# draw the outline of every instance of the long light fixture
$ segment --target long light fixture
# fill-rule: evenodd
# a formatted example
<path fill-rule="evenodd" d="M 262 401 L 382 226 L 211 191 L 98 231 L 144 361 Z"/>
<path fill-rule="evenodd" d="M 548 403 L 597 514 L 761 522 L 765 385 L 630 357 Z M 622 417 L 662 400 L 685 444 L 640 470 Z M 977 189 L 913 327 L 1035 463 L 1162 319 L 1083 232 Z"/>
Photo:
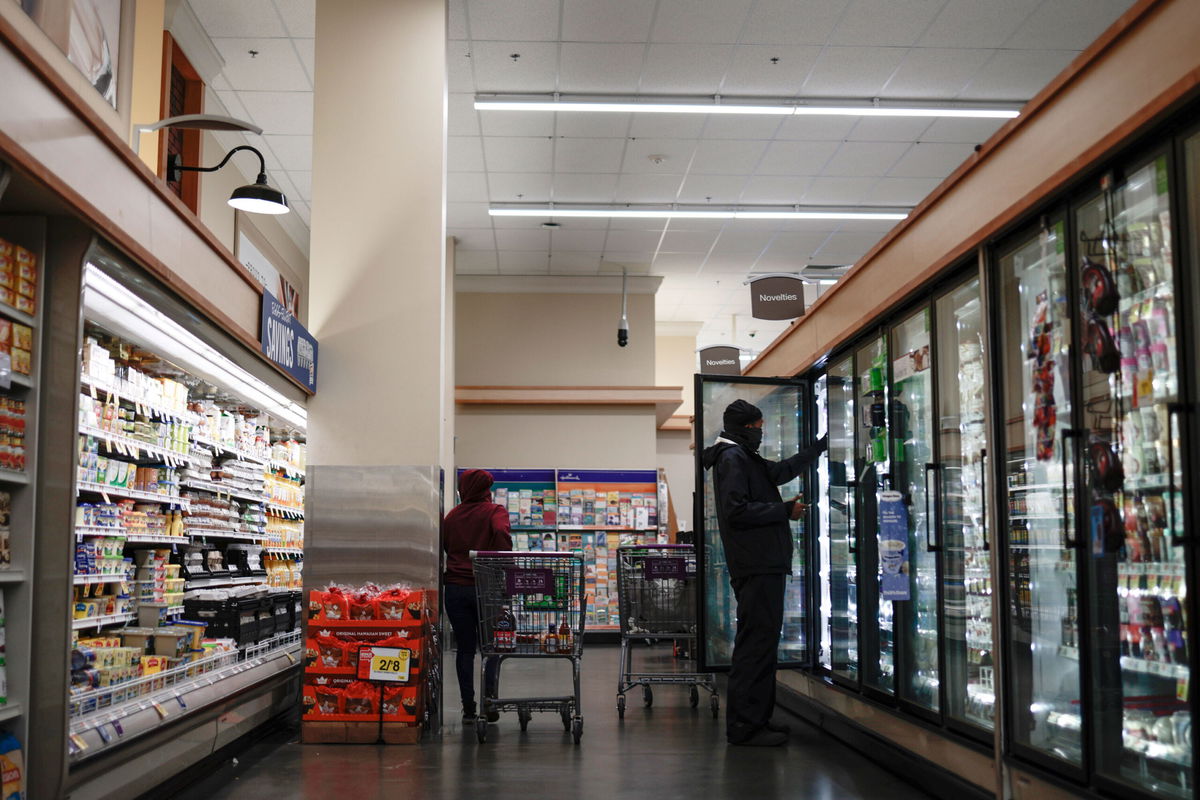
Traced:
<path fill-rule="evenodd" d="M 917 101 L 835 98 L 787 99 L 714 96 L 710 97 L 615 96 L 477 94 L 473 105 L 476 110 L 564 112 L 707 114 L 738 115 L 918 117 L 980 118 L 1009 119 L 1019 115 L 1020 104 L 1015 102 L 970 101 Z"/>
<path fill-rule="evenodd" d="M 84 277 L 84 314 L 119 334 L 127 336 L 164 359 L 171 361 L 195 375 L 226 390 L 247 403 L 300 429 L 306 428 L 307 416 L 305 408 L 291 400 L 240 366 L 94 265 L 88 263 Z"/>
<path fill-rule="evenodd" d="M 619 205 L 609 206 L 598 205 L 591 206 L 545 204 L 541 205 L 494 205 L 489 208 L 489 215 L 496 217 L 655 219 L 765 220 L 858 220 L 899 221 L 907 218 L 908 212 L 904 209 L 861 207 L 747 206 L 718 208 L 696 207 Z"/>

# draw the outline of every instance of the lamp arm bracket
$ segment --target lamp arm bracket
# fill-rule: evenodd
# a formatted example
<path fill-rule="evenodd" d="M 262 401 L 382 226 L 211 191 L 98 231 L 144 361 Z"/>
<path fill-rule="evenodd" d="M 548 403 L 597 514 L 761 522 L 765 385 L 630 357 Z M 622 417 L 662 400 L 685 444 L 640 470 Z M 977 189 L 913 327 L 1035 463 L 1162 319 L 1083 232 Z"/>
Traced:
<path fill-rule="evenodd" d="M 168 166 L 168 180 L 174 180 L 177 172 L 183 171 L 206 172 L 214 172 L 222 168 L 229 162 L 233 155 L 240 151 L 250 151 L 258 157 L 260 165 L 259 175 L 261 179 L 265 181 L 265 160 L 260 151 L 249 145 L 242 145 L 232 148 L 217 165 L 211 167 L 187 166 L 178 163 L 178 156 L 172 157 L 171 162 Z"/>

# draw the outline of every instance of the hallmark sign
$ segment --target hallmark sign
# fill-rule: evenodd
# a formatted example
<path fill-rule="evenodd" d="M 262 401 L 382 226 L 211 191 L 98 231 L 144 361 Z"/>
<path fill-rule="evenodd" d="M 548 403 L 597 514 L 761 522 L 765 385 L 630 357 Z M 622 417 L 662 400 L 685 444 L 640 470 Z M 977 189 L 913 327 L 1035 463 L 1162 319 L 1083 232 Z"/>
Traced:
<path fill-rule="evenodd" d="M 757 319 L 770 320 L 788 320 L 803 316 L 805 312 L 804 281 L 792 275 L 765 275 L 748 281 L 751 290 L 752 316 Z"/>
<path fill-rule="evenodd" d="M 737 347 L 725 345 L 716 345 L 699 350 L 700 364 L 700 370 L 701 374 L 718 375 L 741 375 L 740 351 Z"/>

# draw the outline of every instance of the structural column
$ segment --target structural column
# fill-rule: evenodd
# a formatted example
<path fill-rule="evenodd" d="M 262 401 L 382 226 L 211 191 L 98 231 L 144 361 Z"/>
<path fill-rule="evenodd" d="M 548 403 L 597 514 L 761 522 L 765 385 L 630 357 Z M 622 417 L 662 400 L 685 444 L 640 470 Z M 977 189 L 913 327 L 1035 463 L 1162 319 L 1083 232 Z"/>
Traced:
<path fill-rule="evenodd" d="M 349 582 L 402 580 L 425 586 L 436 586 L 444 449 L 452 439 L 453 409 L 446 407 L 447 387 L 453 386 L 452 365 L 445 346 L 453 279 L 447 268 L 444 229 L 446 82 L 446 9 L 444 0 L 317 0 L 309 327 L 320 342 L 318 392 L 309 404 L 309 454 L 306 582 L 312 587 L 336 580 Z"/>

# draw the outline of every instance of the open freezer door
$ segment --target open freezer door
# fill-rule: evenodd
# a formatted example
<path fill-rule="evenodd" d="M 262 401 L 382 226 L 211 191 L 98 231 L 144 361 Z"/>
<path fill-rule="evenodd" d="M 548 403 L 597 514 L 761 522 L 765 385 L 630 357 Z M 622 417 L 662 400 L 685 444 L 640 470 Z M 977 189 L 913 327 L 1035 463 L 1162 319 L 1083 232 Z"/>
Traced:
<path fill-rule="evenodd" d="M 698 632 L 698 656 L 701 671 L 728 671 L 736 632 L 736 602 L 731 587 L 717 519 L 711 472 L 703 467 L 703 451 L 721 435 L 724 408 L 738 398 L 760 407 L 764 416 L 764 433 L 760 454 L 773 462 L 794 454 L 810 440 L 808 382 L 801 380 L 695 375 L 696 417 L 695 421 L 697 553 L 700 588 Z M 793 540 L 792 573 L 786 585 L 784 619 L 778 655 L 780 668 L 795 668 L 809 665 L 808 630 L 809 607 L 807 518 L 791 523 Z M 803 493 L 806 502 L 812 502 L 811 476 L 806 474 L 778 488 L 784 500 Z"/>

